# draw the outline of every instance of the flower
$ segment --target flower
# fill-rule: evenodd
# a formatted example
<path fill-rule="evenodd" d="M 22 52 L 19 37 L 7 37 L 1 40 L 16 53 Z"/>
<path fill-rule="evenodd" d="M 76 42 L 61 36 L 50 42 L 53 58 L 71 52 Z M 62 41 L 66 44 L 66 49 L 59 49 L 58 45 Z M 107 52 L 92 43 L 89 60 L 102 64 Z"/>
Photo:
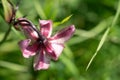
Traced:
<path fill-rule="evenodd" d="M 72 36 L 75 31 L 75 29 L 74 25 L 69 26 L 63 29 L 58 32 L 53 36 L 51 38 L 52 28 L 52 21 L 50 20 L 39 20 L 40 27 L 40 31 L 39 32 L 37 28 L 36 30 L 36 28 L 31 22 L 24 18 L 19 18 L 18 21 L 19 25 L 20 25 L 23 32 L 24 32 L 27 37 L 27 39 L 23 40 L 22 40 L 18 43 L 24 57 L 27 58 L 32 57 L 30 56 L 35 56 L 34 63 L 34 68 L 35 70 L 48 69 L 49 65 L 50 65 L 50 61 L 51 59 L 53 60 L 57 60 L 60 55 L 62 52 L 64 48 L 64 43 Z"/>

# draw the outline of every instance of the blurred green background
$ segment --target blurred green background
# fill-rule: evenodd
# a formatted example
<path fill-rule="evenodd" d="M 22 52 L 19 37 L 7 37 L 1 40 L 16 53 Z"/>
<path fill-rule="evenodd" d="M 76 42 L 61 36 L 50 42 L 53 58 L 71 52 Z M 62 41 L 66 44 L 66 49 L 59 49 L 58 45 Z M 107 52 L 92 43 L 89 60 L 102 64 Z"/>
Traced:
<path fill-rule="evenodd" d="M 76 28 L 76 31 L 73 37 L 65 44 L 65 48 L 63 52 L 58 61 L 51 61 L 50 69 L 46 70 L 42 70 L 35 72 L 33 70 L 31 66 L 32 64 L 32 58 L 28 59 L 26 59 L 23 57 L 21 52 L 17 44 L 20 40 L 25 38 L 22 33 L 19 32 L 12 28 L 11 32 L 8 37 L 6 41 L 4 41 L 4 43 L 0 45 L 0 80 L 119 80 L 120 78 L 120 18 L 118 18 L 116 23 L 110 30 L 105 42 L 95 58 L 92 63 L 88 70 L 86 72 L 86 68 L 90 60 L 94 54 L 101 40 L 101 38 L 109 25 L 110 27 L 117 10 L 118 4 L 118 0 L 21 0 L 17 14 L 17 18 L 25 16 L 32 21 L 35 25 L 39 26 L 38 21 L 40 19 L 50 19 L 54 21 L 54 25 L 53 27 L 54 29 L 53 34 L 60 29 L 72 24 L 74 24 Z M 0 1 L 0 39 L 1 41 L 4 36 L 4 35 L 10 26 L 5 22 L 4 17 L 4 12 L 1 0 Z M 9 0 L 14 4 L 16 4 L 18 0 Z M 66 18 L 67 20 L 70 16 L 70 18 L 67 22 Z"/>

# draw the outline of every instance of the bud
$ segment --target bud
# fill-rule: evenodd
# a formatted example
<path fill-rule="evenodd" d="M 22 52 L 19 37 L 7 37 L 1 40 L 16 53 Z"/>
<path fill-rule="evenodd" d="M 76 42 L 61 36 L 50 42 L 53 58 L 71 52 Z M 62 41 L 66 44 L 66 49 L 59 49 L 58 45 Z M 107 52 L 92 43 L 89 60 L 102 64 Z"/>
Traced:
<path fill-rule="evenodd" d="M 11 23 L 11 22 L 15 15 L 15 12 L 13 4 L 8 0 L 2 0 L 2 4 L 4 9 L 4 15 L 6 22 Z"/>

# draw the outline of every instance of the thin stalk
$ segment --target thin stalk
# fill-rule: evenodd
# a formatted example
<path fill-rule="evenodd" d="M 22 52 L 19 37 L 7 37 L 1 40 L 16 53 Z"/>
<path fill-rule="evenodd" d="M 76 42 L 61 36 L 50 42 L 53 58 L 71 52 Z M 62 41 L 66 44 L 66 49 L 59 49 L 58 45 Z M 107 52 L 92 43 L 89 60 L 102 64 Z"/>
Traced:
<path fill-rule="evenodd" d="M 11 31 L 11 29 L 12 25 L 10 25 L 8 29 L 0 43 L 1 46 L 4 42 L 5 42 Z"/>
<path fill-rule="evenodd" d="M 38 71 L 35 71 L 33 67 L 34 60 L 33 59 L 35 58 L 31 58 L 28 66 L 29 66 L 29 70 L 31 75 L 31 79 L 29 80 L 37 80 L 38 75 Z"/>
<path fill-rule="evenodd" d="M 102 47 L 111 29 L 111 28 L 115 26 L 120 15 L 120 0 L 119 0 L 118 7 L 115 15 L 111 24 L 112 25 L 108 27 L 104 33 L 100 41 L 96 50 L 94 54 L 90 60 L 86 68 L 86 72 L 87 71 L 91 64 L 94 59 Z"/>

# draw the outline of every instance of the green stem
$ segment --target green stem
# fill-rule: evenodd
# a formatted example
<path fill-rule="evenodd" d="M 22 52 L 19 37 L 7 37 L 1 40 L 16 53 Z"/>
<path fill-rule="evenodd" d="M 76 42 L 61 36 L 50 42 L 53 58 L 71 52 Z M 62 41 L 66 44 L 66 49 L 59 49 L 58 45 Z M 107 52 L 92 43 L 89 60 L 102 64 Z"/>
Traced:
<path fill-rule="evenodd" d="M 37 80 L 38 75 L 38 71 L 35 71 L 33 68 L 33 61 L 34 63 L 33 59 L 35 58 L 31 58 L 30 61 L 29 65 L 27 66 L 29 66 L 29 70 L 31 74 L 31 79 L 29 80 Z"/>
<path fill-rule="evenodd" d="M 12 25 L 10 25 L 7 32 L 5 34 L 3 38 L 0 43 L 1 46 L 4 42 L 5 42 L 11 31 L 11 29 Z"/>

